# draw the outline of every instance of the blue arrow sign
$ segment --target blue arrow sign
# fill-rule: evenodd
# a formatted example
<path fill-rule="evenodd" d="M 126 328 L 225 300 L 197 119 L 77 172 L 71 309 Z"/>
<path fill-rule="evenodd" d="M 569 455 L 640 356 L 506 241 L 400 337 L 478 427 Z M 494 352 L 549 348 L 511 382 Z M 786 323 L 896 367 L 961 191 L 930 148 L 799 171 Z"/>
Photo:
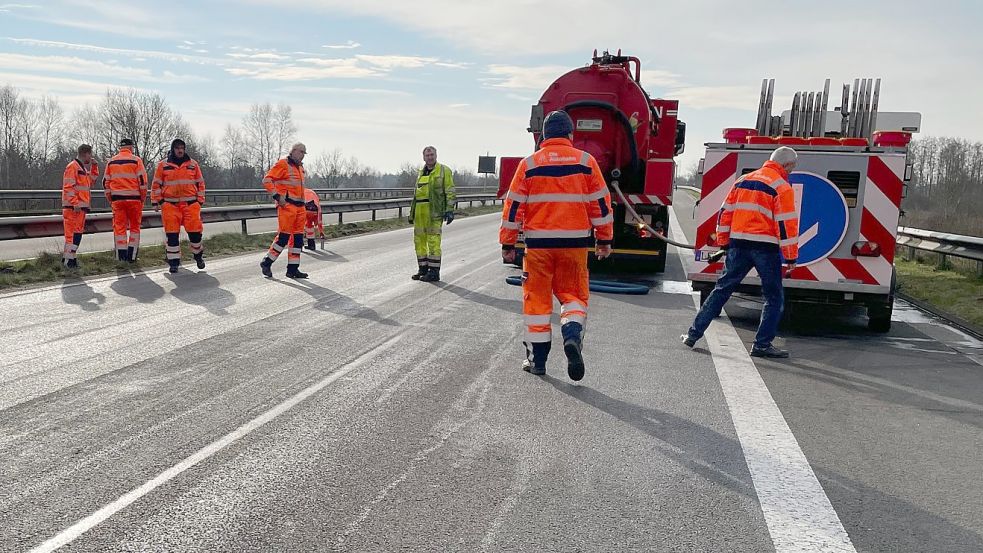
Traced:
<path fill-rule="evenodd" d="M 796 194 L 796 206 L 799 216 L 799 250 L 798 265 L 807 265 L 824 259 L 835 251 L 844 239 L 849 221 L 849 213 L 846 200 L 839 188 L 825 178 L 816 174 L 807 172 L 792 172 L 788 178 Z"/>

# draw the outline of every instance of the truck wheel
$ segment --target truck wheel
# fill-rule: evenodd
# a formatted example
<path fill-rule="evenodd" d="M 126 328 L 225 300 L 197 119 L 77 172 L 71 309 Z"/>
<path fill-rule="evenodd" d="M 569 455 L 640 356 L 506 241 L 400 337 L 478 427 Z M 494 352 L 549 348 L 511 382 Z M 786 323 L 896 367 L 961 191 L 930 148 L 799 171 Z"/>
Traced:
<path fill-rule="evenodd" d="M 873 332 L 880 333 L 886 333 L 890 331 L 894 303 L 897 287 L 896 269 L 892 274 L 892 278 L 890 287 L 890 291 L 885 303 L 868 306 L 868 329 Z"/>
<path fill-rule="evenodd" d="M 891 327 L 891 321 L 893 310 L 893 303 L 886 306 L 874 306 L 868 307 L 868 331 L 879 333 L 886 333 L 890 331 Z"/>
<path fill-rule="evenodd" d="M 712 291 L 713 290 L 707 289 L 701 289 L 699 293 L 700 294 L 700 298 L 699 302 L 701 307 L 705 304 L 708 298 Z"/>

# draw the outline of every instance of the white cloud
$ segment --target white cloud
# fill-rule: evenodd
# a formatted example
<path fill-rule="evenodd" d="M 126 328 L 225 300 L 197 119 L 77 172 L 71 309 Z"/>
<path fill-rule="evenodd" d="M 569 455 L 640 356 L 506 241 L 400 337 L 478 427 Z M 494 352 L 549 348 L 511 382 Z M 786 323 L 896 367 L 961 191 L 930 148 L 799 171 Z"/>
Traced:
<path fill-rule="evenodd" d="M 105 62 L 89 60 L 76 57 L 54 56 L 40 56 L 6 53 L 0 53 L 0 69 L 21 71 L 25 73 L 44 72 L 62 75 L 80 75 L 88 77 L 95 75 L 104 75 L 115 80 L 144 82 L 151 83 L 175 83 L 204 82 L 205 78 L 189 75 L 180 75 L 166 70 L 162 75 L 155 75 L 150 69 L 123 66 L 112 60 Z M 18 80 L 13 80 L 19 84 Z"/>
<path fill-rule="evenodd" d="M 373 66 L 388 70 L 399 68 L 404 69 L 420 68 L 438 62 L 438 58 L 427 57 L 396 55 L 356 55 L 355 58 Z"/>
<path fill-rule="evenodd" d="M 3 40 L 9 41 L 19 45 L 40 48 L 48 48 L 63 49 L 109 55 L 119 55 L 133 58 L 152 59 L 185 63 L 217 65 L 226 65 L 230 61 L 217 58 L 213 58 L 170 52 L 147 50 L 103 47 L 89 44 L 33 39 L 5 37 Z"/>
<path fill-rule="evenodd" d="M 356 60 L 350 59 L 344 60 L 332 60 L 306 59 L 297 61 L 307 62 L 307 65 L 285 64 L 262 64 L 256 63 L 249 67 L 237 67 L 227 68 L 226 72 L 234 76 L 249 77 L 261 80 L 297 81 L 304 81 L 337 78 L 363 78 L 379 76 L 379 72 L 373 69 L 358 66 Z"/>
<path fill-rule="evenodd" d="M 48 3 L 45 10 L 25 12 L 17 17 L 47 24 L 96 32 L 103 34 L 117 35 L 144 39 L 151 38 L 174 38 L 182 35 L 178 27 L 160 24 L 160 17 L 152 7 L 132 2 L 123 7 L 118 2 L 94 0 L 59 0 Z"/>
<path fill-rule="evenodd" d="M 304 94 L 343 94 L 366 95 L 401 96 L 412 96 L 409 92 L 398 90 L 371 88 L 359 88 L 315 86 L 295 85 L 297 86 L 286 86 L 277 88 L 276 92 Z"/>
<path fill-rule="evenodd" d="M 232 53 L 226 54 L 227 56 L 235 59 L 254 60 L 285 60 L 290 58 L 287 56 L 271 52 L 262 52 L 260 53 L 251 54 L 241 53 Z"/>
<path fill-rule="evenodd" d="M 528 67 L 512 65 L 490 65 L 485 72 L 492 76 L 481 80 L 493 88 L 514 89 L 543 90 L 559 76 L 569 71 L 570 67 L 551 65 L 532 67 Z"/>
<path fill-rule="evenodd" d="M 322 48 L 333 49 L 354 49 L 359 48 L 362 44 L 351 40 L 347 40 L 344 44 L 326 45 L 322 45 Z"/>
<path fill-rule="evenodd" d="M 665 95 L 667 98 L 678 99 L 681 105 L 689 109 L 705 109 L 724 108 L 755 111 L 758 107 L 758 99 L 760 90 L 749 86 L 687 86 L 671 90 Z"/>

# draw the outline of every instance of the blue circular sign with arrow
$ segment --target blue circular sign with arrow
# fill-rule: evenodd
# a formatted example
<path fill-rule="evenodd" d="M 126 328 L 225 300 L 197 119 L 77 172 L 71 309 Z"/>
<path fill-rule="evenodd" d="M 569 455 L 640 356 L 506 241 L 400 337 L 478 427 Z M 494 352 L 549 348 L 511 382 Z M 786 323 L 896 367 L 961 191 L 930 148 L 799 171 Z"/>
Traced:
<path fill-rule="evenodd" d="M 794 172 L 789 175 L 789 181 L 795 191 L 797 211 L 799 215 L 799 250 L 798 265 L 807 265 L 823 260 L 837 249 L 845 237 L 849 222 L 849 213 L 846 200 L 839 188 L 822 176 L 808 172 Z"/>

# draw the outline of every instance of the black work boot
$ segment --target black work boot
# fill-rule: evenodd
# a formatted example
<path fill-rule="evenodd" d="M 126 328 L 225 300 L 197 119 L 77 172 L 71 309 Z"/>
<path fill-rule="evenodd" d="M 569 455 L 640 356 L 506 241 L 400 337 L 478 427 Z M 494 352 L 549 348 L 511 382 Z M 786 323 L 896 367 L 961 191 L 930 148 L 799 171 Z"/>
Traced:
<path fill-rule="evenodd" d="M 425 275 L 421 276 L 420 280 L 424 282 L 436 282 L 440 281 L 440 270 L 436 268 L 431 267 Z"/>
<path fill-rule="evenodd" d="M 411 276 L 412 280 L 422 280 L 424 276 L 428 274 L 428 267 L 424 265 L 420 265 L 418 272 Z"/>
<path fill-rule="evenodd" d="M 117 261 L 122 262 L 126 262 L 127 260 L 127 250 L 123 249 L 117 249 L 116 252 L 116 257 Z"/>
<path fill-rule="evenodd" d="M 309 275 L 300 271 L 299 269 L 299 265 L 289 265 L 286 274 L 286 278 L 299 279 L 307 279 Z"/>
<path fill-rule="evenodd" d="M 205 269 L 205 263 L 203 259 L 203 253 L 198 253 L 193 256 L 194 259 L 196 263 L 197 269 L 201 270 Z"/>
<path fill-rule="evenodd" d="M 753 346 L 751 350 L 750 355 L 754 357 L 767 358 L 782 359 L 789 358 L 790 355 L 788 351 L 779 349 L 772 345 L 767 346 L 769 347 L 763 348 Z"/>
<path fill-rule="evenodd" d="M 311 238 L 307 239 L 307 243 L 306 247 L 308 250 L 315 251 L 316 249 L 315 239 Z"/>
<path fill-rule="evenodd" d="M 169 268 L 169 273 L 174 274 L 178 273 L 180 266 L 180 260 L 174 259 L 170 259 L 172 260 L 168 260 Z"/>
<path fill-rule="evenodd" d="M 585 366 L 582 354 L 582 334 L 583 328 L 581 324 L 576 322 L 571 322 L 562 326 L 562 332 L 564 339 L 564 352 L 568 360 L 568 375 L 573 381 L 578 381 L 583 378 L 585 371 Z"/>
<path fill-rule="evenodd" d="M 79 269 L 79 265 L 77 259 L 70 259 L 66 261 L 65 265 L 66 269 L 73 270 L 75 270 Z"/>
<path fill-rule="evenodd" d="M 265 257 L 263 261 L 260 264 L 263 276 L 267 278 L 272 278 L 273 276 L 271 268 L 273 261 L 269 257 Z"/>
<path fill-rule="evenodd" d="M 524 343 L 526 350 L 526 359 L 522 365 L 523 370 L 537 376 L 542 376 L 546 374 L 546 365 L 549 352 L 551 348 L 551 343 L 548 342 L 544 343 L 535 343 L 530 346 L 528 343 Z"/>
<path fill-rule="evenodd" d="M 136 252 L 135 248 L 131 247 L 129 247 L 127 251 L 127 257 L 126 261 L 131 264 L 136 262 Z"/>

